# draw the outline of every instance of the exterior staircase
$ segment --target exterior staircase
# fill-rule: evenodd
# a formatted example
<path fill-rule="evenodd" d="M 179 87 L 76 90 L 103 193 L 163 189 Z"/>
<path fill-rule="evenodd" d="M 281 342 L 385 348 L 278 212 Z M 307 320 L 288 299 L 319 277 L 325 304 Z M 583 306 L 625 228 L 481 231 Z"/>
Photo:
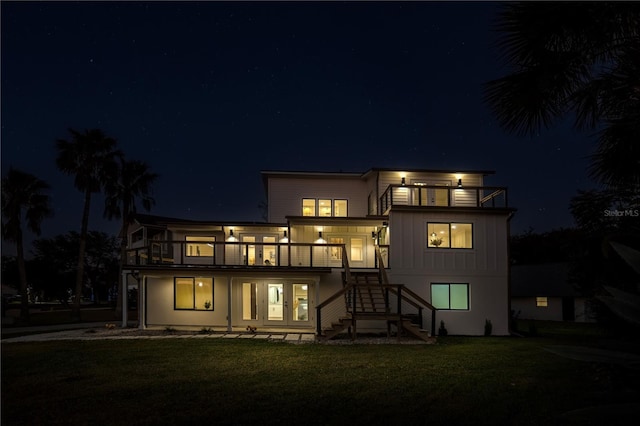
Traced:
<path fill-rule="evenodd" d="M 405 315 L 391 310 L 389 302 L 389 293 L 398 295 L 398 286 L 391 286 L 384 283 L 386 276 L 380 271 L 349 271 L 347 268 L 343 274 L 343 289 L 346 311 L 346 315 L 339 318 L 328 327 L 323 327 L 319 336 L 328 341 L 348 328 L 352 338 L 355 338 L 357 320 L 383 320 L 387 322 L 387 336 L 391 337 L 391 326 L 395 324 L 398 339 L 403 335 L 410 335 L 429 343 L 435 343 L 435 338 L 430 335 L 428 331 L 423 329 L 413 321 L 416 315 Z"/>

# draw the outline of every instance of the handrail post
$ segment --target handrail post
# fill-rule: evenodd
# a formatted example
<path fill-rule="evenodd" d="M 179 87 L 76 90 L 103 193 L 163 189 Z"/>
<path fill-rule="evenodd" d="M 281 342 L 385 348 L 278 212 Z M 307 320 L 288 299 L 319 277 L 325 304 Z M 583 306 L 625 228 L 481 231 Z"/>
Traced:
<path fill-rule="evenodd" d="M 317 336 L 321 336 L 322 332 L 321 312 L 321 308 L 317 307 L 319 308 L 316 308 L 317 314 L 316 312 L 317 324 L 316 328 L 317 326 L 316 332 Z"/>
<path fill-rule="evenodd" d="M 434 308 L 431 312 L 431 336 L 435 336 L 435 328 L 436 316 L 436 312 Z"/>
<path fill-rule="evenodd" d="M 402 306 L 401 308 L 402 302 L 402 285 L 398 285 L 397 307 L 397 313 L 399 316 L 402 315 Z"/>

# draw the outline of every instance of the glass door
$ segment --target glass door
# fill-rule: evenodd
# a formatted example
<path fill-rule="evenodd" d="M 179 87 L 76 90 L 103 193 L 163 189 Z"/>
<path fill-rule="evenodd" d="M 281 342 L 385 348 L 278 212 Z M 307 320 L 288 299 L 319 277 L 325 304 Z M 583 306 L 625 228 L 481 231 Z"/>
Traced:
<path fill-rule="evenodd" d="M 264 320 L 264 325 L 279 326 L 306 326 L 311 324 L 310 311 L 310 285 L 306 283 L 290 283 L 266 282 L 263 288 L 266 290 L 265 307 L 266 314 Z"/>
<path fill-rule="evenodd" d="M 277 245 L 270 245 L 269 243 L 275 244 L 277 241 L 277 237 L 272 235 L 242 235 L 241 241 L 248 244 L 242 246 L 245 254 L 245 264 L 250 266 L 255 265 L 264 265 L 269 266 L 278 264 L 277 253 Z M 251 244 L 253 243 L 263 243 L 261 244 Z"/>

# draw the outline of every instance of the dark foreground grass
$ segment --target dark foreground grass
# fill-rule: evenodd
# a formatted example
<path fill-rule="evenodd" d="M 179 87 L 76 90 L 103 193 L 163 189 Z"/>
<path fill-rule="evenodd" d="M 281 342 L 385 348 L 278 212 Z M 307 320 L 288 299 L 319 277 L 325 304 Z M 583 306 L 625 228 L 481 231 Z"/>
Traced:
<path fill-rule="evenodd" d="M 584 407 L 616 402 L 635 401 L 638 395 L 620 387 L 620 374 L 606 367 L 565 359 L 543 350 L 543 346 L 567 342 L 553 338 L 450 338 L 434 345 L 295 345 L 262 341 L 215 339 L 187 339 L 3 343 L 2 348 L 2 425 L 62 424 L 66 425 L 263 424 L 358 424 L 501 425 L 586 424 L 563 420 L 562 413 Z"/>

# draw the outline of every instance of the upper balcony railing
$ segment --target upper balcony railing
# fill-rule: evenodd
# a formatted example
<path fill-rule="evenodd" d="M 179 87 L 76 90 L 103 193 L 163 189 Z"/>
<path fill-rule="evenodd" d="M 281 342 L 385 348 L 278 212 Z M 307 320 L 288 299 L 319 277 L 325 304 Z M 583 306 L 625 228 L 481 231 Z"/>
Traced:
<path fill-rule="evenodd" d="M 470 186 L 458 187 L 426 185 L 390 185 L 380 198 L 380 213 L 385 214 L 393 205 L 414 206 L 459 207 L 508 208 L 507 187 L 489 187 L 485 186 L 479 187 Z"/>
<path fill-rule="evenodd" d="M 144 246 L 126 250 L 125 266 L 154 265 L 174 266 L 233 267 L 284 267 L 341 268 L 344 244 L 237 242 L 200 242 L 168 240 L 164 241 L 154 240 Z M 373 256 L 368 256 L 358 266 L 368 268 L 377 268 L 377 259 Z M 385 246 L 386 261 L 388 262 L 388 247 Z"/>

